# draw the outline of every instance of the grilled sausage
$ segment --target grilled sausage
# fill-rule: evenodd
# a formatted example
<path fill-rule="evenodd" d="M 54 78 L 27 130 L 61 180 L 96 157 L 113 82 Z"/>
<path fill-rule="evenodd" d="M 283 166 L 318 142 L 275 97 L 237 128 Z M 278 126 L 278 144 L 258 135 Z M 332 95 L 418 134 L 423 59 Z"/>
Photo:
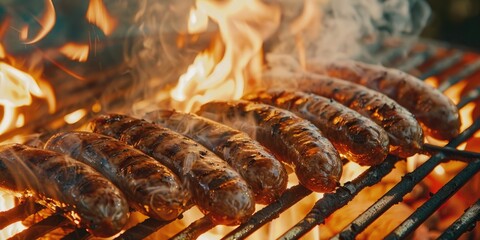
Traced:
<path fill-rule="evenodd" d="M 123 194 L 116 186 L 90 167 L 65 155 L 46 150 L 33 148 L 18 144 L 0 145 L 0 187 L 13 191 L 40 198 L 42 203 L 56 211 L 59 207 L 71 220 L 88 229 L 93 235 L 101 237 L 109 237 L 119 232 L 127 222 L 129 214 L 128 204 Z"/>
<path fill-rule="evenodd" d="M 236 171 L 231 168 L 227 163 L 205 148 L 192 140 L 171 130 L 146 121 L 125 116 L 112 114 L 101 116 L 91 122 L 91 127 L 93 131 L 115 137 L 137 148 L 161 162 L 170 168 L 181 178 L 192 194 L 192 199 L 204 213 L 208 214 L 214 223 L 230 225 L 239 223 L 254 212 L 254 204 L 253 193 L 247 184 Z"/>
<path fill-rule="evenodd" d="M 301 184 L 314 191 L 322 192 L 326 192 L 334 190 L 341 175 L 342 169 L 342 163 L 338 153 L 330 142 L 322 136 L 319 130 L 314 125 L 307 121 L 298 117 L 287 111 L 267 105 L 263 104 L 239 100 L 240 101 L 222 102 L 211 102 L 203 105 L 199 111 L 199 115 L 209 118 L 215 121 L 220 122 L 245 132 L 271 150 L 277 157 L 293 167 Z"/>
<path fill-rule="evenodd" d="M 418 120 L 427 134 L 439 139 L 448 140 L 458 135 L 461 123 L 458 110 L 454 103 L 447 97 L 437 90 L 418 79 L 404 72 L 394 69 L 352 61 L 337 61 L 322 65 L 311 65 L 311 70 L 324 73 L 330 76 L 353 82 L 367 87 L 383 93 L 397 102 L 411 112 Z"/>
<path fill-rule="evenodd" d="M 379 125 L 384 128 L 389 136 L 390 148 L 390 153 L 401 157 L 408 157 L 420 151 L 423 141 L 423 132 L 420 126 L 411 113 L 394 101 L 386 96 L 380 93 L 357 84 L 342 80 L 321 75 L 306 73 L 290 74 L 285 74 L 286 79 L 294 83 L 293 88 L 302 91 L 316 94 L 324 97 L 331 98 L 369 118 Z M 273 77 L 270 75 L 266 75 L 263 80 L 269 82 L 280 80 L 278 76 Z"/>
<path fill-rule="evenodd" d="M 227 126 L 190 113 L 185 113 L 167 110 L 157 110 L 147 114 L 145 118 L 149 120 L 183 134 L 203 145 L 229 163 L 243 177 L 253 190 L 256 202 L 264 204 L 268 204 L 277 198 L 286 189 L 288 177 L 284 166 L 269 152 L 256 141 L 250 138 L 247 134 Z"/>
<path fill-rule="evenodd" d="M 94 133 L 84 132 L 65 132 L 53 136 L 46 144 L 45 148 L 68 155 L 96 169 L 118 186 L 127 197 L 132 208 L 144 214 L 157 219 L 170 220 L 176 218 L 183 210 L 188 200 L 188 193 L 183 187 L 179 179 L 167 168 L 154 159 L 131 147 L 113 138 Z"/>
<path fill-rule="evenodd" d="M 374 165 L 382 162 L 388 154 L 388 136 L 385 130 L 369 119 L 331 99 L 298 91 L 265 91 L 245 96 L 244 98 L 249 100 L 263 103 L 288 110 L 309 121 L 319 128 L 322 133 L 329 139 L 341 155 L 343 155 L 348 159 L 356 162 L 362 165 Z"/>

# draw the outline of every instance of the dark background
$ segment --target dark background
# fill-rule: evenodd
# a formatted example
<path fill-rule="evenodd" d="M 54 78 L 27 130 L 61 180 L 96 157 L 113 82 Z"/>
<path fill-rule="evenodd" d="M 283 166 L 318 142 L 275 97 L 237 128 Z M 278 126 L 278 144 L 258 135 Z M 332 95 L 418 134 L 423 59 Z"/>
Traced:
<path fill-rule="evenodd" d="M 423 32 L 422 37 L 435 39 L 448 42 L 458 46 L 463 46 L 480 52 L 480 0 L 427 0 L 432 9 L 432 15 L 430 20 Z"/>

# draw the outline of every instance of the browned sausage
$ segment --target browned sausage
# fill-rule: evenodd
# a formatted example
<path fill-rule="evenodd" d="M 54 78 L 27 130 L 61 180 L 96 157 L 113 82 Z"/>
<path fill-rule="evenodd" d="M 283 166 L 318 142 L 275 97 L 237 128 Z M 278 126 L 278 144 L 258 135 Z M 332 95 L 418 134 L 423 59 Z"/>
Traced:
<path fill-rule="evenodd" d="M 356 162 L 362 165 L 374 165 L 382 162 L 386 157 L 388 153 L 388 136 L 385 130 L 371 120 L 337 102 L 323 97 L 298 91 L 279 91 L 269 90 L 245 96 L 244 98 L 253 101 L 261 102 L 288 110 L 303 118 L 312 122 L 332 143 L 338 151 L 348 159 Z"/>
<path fill-rule="evenodd" d="M 306 120 L 302 119 L 287 111 L 267 105 L 263 104 L 239 100 L 240 101 L 222 102 L 211 102 L 203 105 L 198 114 L 211 119 L 215 121 L 220 122 L 245 132 L 272 151 L 278 158 L 293 166 L 296 174 L 301 184 L 314 191 L 322 192 L 326 192 L 334 190 L 340 178 L 342 170 L 342 163 L 337 151 L 329 141 L 321 135 L 320 131 L 312 124 Z"/>
<path fill-rule="evenodd" d="M 447 140 L 452 138 L 458 135 L 461 124 L 458 109 L 451 100 L 436 89 L 426 84 L 420 80 L 402 71 L 353 61 L 337 61 L 323 64 L 324 65 L 311 65 L 311 70 L 324 73 L 330 76 L 357 83 L 383 93 L 393 99 L 412 113 L 417 119 L 423 127 L 426 133 L 436 138 Z"/>
<path fill-rule="evenodd" d="M 91 122 L 92 131 L 112 136 L 132 145 L 163 163 L 175 172 L 189 189 L 193 200 L 204 213 L 208 213 L 214 222 L 218 224 L 237 224 L 245 219 L 254 212 L 254 200 L 252 191 L 247 184 L 236 171 L 231 168 L 227 163 L 205 148 L 192 140 L 171 130 L 146 121 L 122 115 L 111 114 L 98 117 Z"/>
<path fill-rule="evenodd" d="M 390 153 L 402 157 L 408 157 L 420 151 L 423 141 L 423 132 L 420 126 L 411 113 L 394 101 L 383 94 L 354 83 L 322 75 L 307 73 L 297 73 L 295 74 L 285 74 L 281 80 L 279 76 L 273 76 L 269 75 L 265 76 L 264 81 L 268 82 L 284 80 L 294 83 L 291 87 L 301 91 L 313 93 L 324 97 L 331 98 L 369 118 L 379 125 L 384 128 L 389 136 L 390 148 Z"/>
<path fill-rule="evenodd" d="M 131 147 L 113 138 L 94 133 L 86 132 L 65 132 L 53 136 L 46 144 L 45 148 L 68 155 L 91 166 L 101 173 L 119 187 L 126 196 L 132 208 L 144 214 L 154 218 L 168 220 L 176 218 L 183 210 L 188 200 L 189 194 L 183 187 L 179 179 L 167 168 L 154 159 Z"/>
<path fill-rule="evenodd" d="M 193 114 L 167 110 L 157 110 L 147 114 L 145 118 L 149 120 L 183 134 L 189 137 L 203 145 L 229 163 L 234 169 L 238 171 L 250 186 L 255 194 L 255 198 L 258 203 L 267 204 L 276 199 L 286 189 L 288 177 L 284 166 L 269 152 L 256 141 L 250 138 L 247 134 L 227 126 Z"/>
<path fill-rule="evenodd" d="M 101 237 L 109 237 L 119 232 L 127 222 L 129 214 L 128 204 L 122 192 L 112 183 L 89 166 L 62 154 L 46 150 L 33 148 L 18 144 L 0 145 L 0 188 L 5 188 L 9 190 L 35 196 L 41 199 L 42 203 L 54 210 L 61 208 L 68 217 L 81 226 L 87 228 L 93 235 Z"/>

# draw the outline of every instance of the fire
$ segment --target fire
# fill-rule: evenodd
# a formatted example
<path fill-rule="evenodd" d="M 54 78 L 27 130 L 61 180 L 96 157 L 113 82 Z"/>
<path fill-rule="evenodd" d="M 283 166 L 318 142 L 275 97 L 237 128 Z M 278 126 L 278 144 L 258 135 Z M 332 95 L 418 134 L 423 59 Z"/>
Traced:
<path fill-rule="evenodd" d="M 4 59 L 6 57 L 6 53 L 4 48 L 3 45 L 0 44 L 0 59 Z"/>
<path fill-rule="evenodd" d="M 77 110 L 64 116 L 64 118 L 65 122 L 69 124 L 73 124 L 77 122 L 81 119 L 87 114 L 87 110 L 85 109 L 81 109 Z"/>
<path fill-rule="evenodd" d="M 22 127 L 25 123 L 25 115 L 17 111 L 19 107 L 32 105 L 33 96 L 47 100 L 49 111 L 50 113 L 54 112 L 56 104 L 54 94 L 50 84 L 38 77 L 38 80 L 30 74 L 21 70 L 6 62 L 6 60 L 0 60 L 0 105 L 3 109 L 3 115 L 0 121 L 0 134 L 1 134 L 14 127 Z M 0 53 L 4 58 L 8 57 L 6 53 L 3 49 L 3 45 L 0 44 Z"/>
<path fill-rule="evenodd" d="M 43 38 L 51 31 L 55 24 L 55 17 L 56 19 L 55 9 L 52 0 L 46 0 L 44 1 L 45 5 L 45 10 L 42 17 L 38 19 L 36 19 L 39 24 L 40 24 L 42 28 L 36 35 L 36 36 L 29 40 L 28 39 L 29 31 L 29 27 L 26 25 L 21 29 L 20 34 L 20 38 L 27 44 L 31 44 L 37 42 Z"/>
<path fill-rule="evenodd" d="M 204 12 L 201 10 L 192 7 L 190 11 L 189 19 L 188 24 L 188 32 L 192 34 L 204 32 L 207 29 L 208 25 L 208 15 Z"/>
<path fill-rule="evenodd" d="M 243 95 L 246 85 L 245 81 L 246 75 L 245 69 L 259 69 L 259 67 L 252 67 L 247 65 L 260 62 L 253 59 L 262 54 L 261 50 L 263 41 L 278 27 L 280 19 L 280 10 L 276 7 L 268 5 L 259 0 L 231 1 L 196 0 L 196 8 L 191 9 L 188 24 L 189 33 L 194 34 L 204 31 L 208 25 L 209 18 L 219 25 L 221 41 L 215 41 L 213 47 L 199 54 L 194 62 L 180 78 L 176 87 L 169 93 L 174 100 L 173 107 L 187 111 L 192 111 L 200 104 L 216 99 L 238 99 Z"/>
<path fill-rule="evenodd" d="M 89 53 L 90 48 L 88 44 L 67 43 L 61 47 L 59 51 L 61 52 L 66 56 L 71 59 L 79 62 L 83 62 L 87 61 Z"/>
<path fill-rule="evenodd" d="M 447 89 L 444 93 L 446 95 L 455 103 L 456 103 L 457 105 L 460 100 L 463 89 L 464 90 L 468 83 L 468 81 L 460 81 L 460 82 Z"/>
<path fill-rule="evenodd" d="M 424 82 L 428 84 L 429 85 L 430 85 L 435 88 L 438 88 L 439 85 L 438 78 L 434 76 L 430 77 L 424 80 Z"/>
<path fill-rule="evenodd" d="M 19 221 L 12 224 L 8 226 L 0 231 L 0 239 L 7 239 L 12 236 L 13 236 L 27 228 Z M 15 197 L 7 192 L 0 191 L 0 212 L 8 210 L 14 207 L 15 205 Z"/>
<path fill-rule="evenodd" d="M 89 22 L 97 26 L 103 31 L 105 35 L 110 35 L 115 29 L 117 25 L 117 20 L 110 15 L 103 1 L 101 0 L 90 0 L 90 1 L 87 12 L 86 17 Z"/>
<path fill-rule="evenodd" d="M 0 84 L 1 88 L 0 103 L 3 107 L 4 112 L 2 120 L 0 123 L 0 133 L 4 132 L 15 125 L 16 108 L 21 106 L 30 105 L 32 101 L 32 95 L 39 97 L 43 97 L 43 93 L 37 83 L 32 76 L 27 73 L 23 72 L 4 62 L 0 62 Z"/>

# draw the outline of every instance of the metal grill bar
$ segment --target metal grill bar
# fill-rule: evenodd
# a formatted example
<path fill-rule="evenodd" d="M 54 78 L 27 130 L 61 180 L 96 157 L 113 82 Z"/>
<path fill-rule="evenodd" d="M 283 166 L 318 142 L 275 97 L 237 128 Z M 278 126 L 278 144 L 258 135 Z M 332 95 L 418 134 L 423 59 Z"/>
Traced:
<path fill-rule="evenodd" d="M 215 225 L 211 220 L 209 216 L 205 216 L 195 221 L 186 228 L 180 232 L 170 239 L 171 240 L 177 240 L 194 239 L 198 238 L 200 235 L 213 228 Z"/>
<path fill-rule="evenodd" d="M 382 214 L 391 207 L 402 200 L 403 196 L 412 191 L 413 187 L 417 184 L 424 178 L 445 158 L 444 154 L 440 153 L 431 158 L 415 170 L 414 171 L 403 176 L 402 180 L 371 206 L 364 212 L 348 225 L 338 234 L 333 239 L 353 239 Z M 449 143 L 446 147 L 456 147 L 471 137 L 472 137 L 475 132 L 480 129 L 480 119 L 477 119 L 472 125 Z"/>
<path fill-rule="evenodd" d="M 459 173 L 450 181 L 446 184 L 434 195 L 426 202 L 421 206 L 396 228 L 393 232 L 386 236 L 386 239 L 391 240 L 397 239 L 404 238 L 414 230 L 425 220 L 432 214 L 447 200 L 455 193 L 461 188 L 458 186 L 463 186 L 468 180 L 480 170 L 480 159 L 476 159 L 476 160 L 472 162 Z"/>
<path fill-rule="evenodd" d="M 46 234 L 57 228 L 67 224 L 71 221 L 70 220 L 58 214 L 54 214 L 54 215 L 48 217 L 36 223 L 25 230 L 17 234 L 11 238 L 9 239 L 12 240 L 37 239 L 38 238 L 45 235 Z"/>
<path fill-rule="evenodd" d="M 350 201 L 362 190 L 366 187 L 371 186 L 377 183 L 393 169 L 395 164 L 399 161 L 399 159 L 389 155 L 384 162 L 376 166 L 371 167 L 351 182 L 347 182 L 341 187 L 337 189 L 335 193 L 326 193 L 323 198 L 316 202 L 312 210 L 308 213 L 306 217 L 299 222 L 278 239 L 296 239 L 304 235 L 317 225 L 323 223 L 326 218 L 335 211 L 345 205 Z"/>
<path fill-rule="evenodd" d="M 115 239 L 118 240 L 133 240 L 142 239 L 155 232 L 159 229 L 171 222 L 175 220 L 164 221 L 158 220 L 151 218 L 149 218 L 144 221 L 129 229 Z"/>
<path fill-rule="evenodd" d="M 44 208 L 42 205 L 35 203 L 32 199 L 28 199 L 24 201 L 24 202 L 17 206 L 7 211 L 1 212 L 0 213 L 0 230 L 15 222 L 20 221 Z"/>
<path fill-rule="evenodd" d="M 432 67 L 430 69 L 419 76 L 420 79 L 425 79 L 432 76 L 436 75 L 440 73 L 451 66 L 461 61 L 463 57 L 464 53 L 461 51 L 456 51 L 451 55 L 445 58 L 438 62 Z"/>
<path fill-rule="evenodd" d="M 473 101 L 477 100 L 480 96 L 480 87 L 477 88 L 472 90 L 466 94 L 458 104 L 457 106 L 460 108 L 464 107 L 464 106 Z"/>
<path fill-rule="evenodd" d="M 448 78 L 445 82 L 441 84 L 438 88 L 442 92 L 446 90 L 450 87 L 454 85 L 462 80 L 475 73 L 480 67 L 480 59 L 472 63 L 467 65 L 467 66 L 453 76 Z"/>
<path fill-rule="evenodd" d="M 246 222 L 242 224 L 231 232 L 221 239 L 230 240 L 245 238 L 258 229 L 275 218 L 281 213 L 292 206 L 297 202 L 304 198 L 312 193 L 311 191 L 300 185 L 296 185 L 285 191 L 285 192 L 279 199 L 265 207 L 257 212 Z"/>
<path fill-rule="evenodd" d="M 408 72 L 409 71 L 420 65 L 424 62 L 429 58 L 434 55 L 435 51 L 435 50 L 430 47 L 427 47 L 427 50 L 423 52 L 419 53 L 416 54 L 404 60 L 396 66 L 397 69 Z"/>
<path fill-rule="evenodd" d="M 441 152 L 445 155 L 445 159 L 452 160 L 457 160 L 465 162 L 470 162 L 475 160 L 476 159 L 480 159 L 480 153 L 467 151 L 460 150 L 454 149 L 456 148 L 444 147 L 440 147 L 435 145 L 427 144 L 423 144 L 422 149 L 426 155 L 433 155 Z"/>
<path fill-rule="evenodd" d="M 457 239 L 465 232 L 476 225 L 476 222 L 480 221 L 480 200 L 477 200 L 477 202 L 465 211 L 465 213 L 450 226 L 445 231 L 442 235 L 440 235 L 438 239 L 440 240 Z"/>
<path fill-rule="evenodd" d="M 82 240 L 86 239 L 90 237 L 90 233 L 87 232 L 86 229 L 81 228 L 77 228 L 72 232 L 63 237 L 62 240 Z"/>

